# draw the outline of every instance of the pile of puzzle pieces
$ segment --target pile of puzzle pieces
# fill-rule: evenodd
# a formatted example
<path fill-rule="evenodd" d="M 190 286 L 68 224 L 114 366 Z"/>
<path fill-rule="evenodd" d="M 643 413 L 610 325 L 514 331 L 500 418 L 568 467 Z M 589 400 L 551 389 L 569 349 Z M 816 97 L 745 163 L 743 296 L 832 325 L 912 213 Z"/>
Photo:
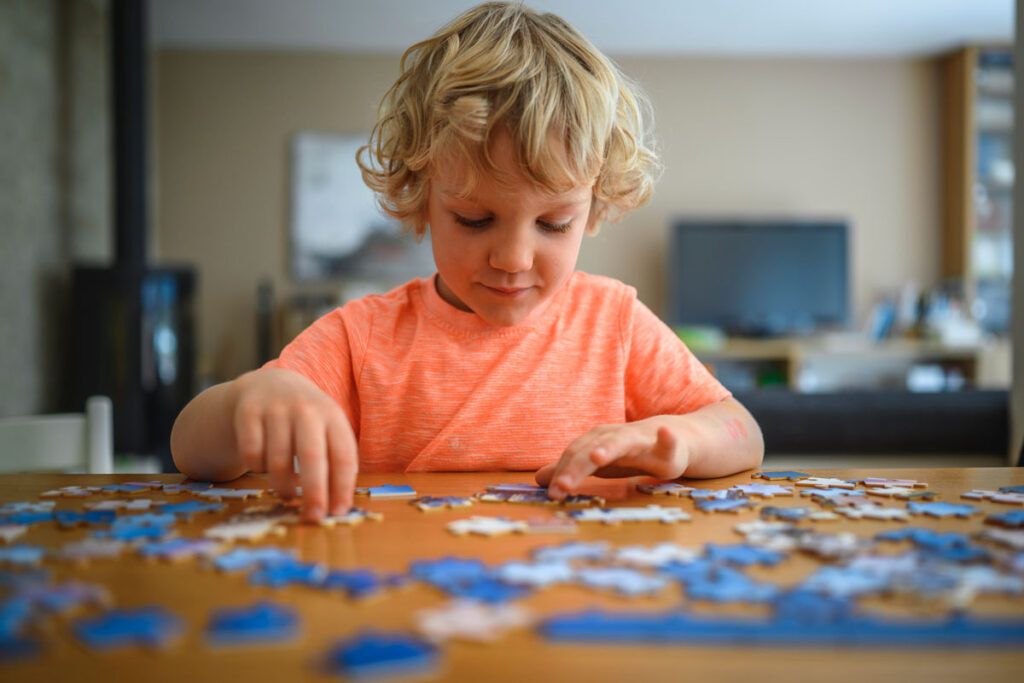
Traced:
<path fill-rule="evenodd" d="M 1024 487 L 966 491 L 961 496 L 972 503 L 938 501 L 924 482 L 873 478 L 851 481 L 791 472 L 760 472 L 751 483 L 715 490 L 668 483 L 638 487 L 641 493 L 674 503 L 609 506 L 598 496 L 574 496 L 556 504 L 540 486 L 499 483 L 471 497 L 418 495 L 411 487 L 388 485 L 357 490 L 370 499 L 407 499 L 420 510 L 458 513 L 474 505 L 541 505 L 553 514 L 526 519 L 477 515 L 441 522 L 455 536 L 519 533 L 574 534 L 582 524 L 697 524 L 702 516 L 755 511 L 757 516 L 733 525 L 740 542 L 636 545 L 573 541 L 535 547 L 528 557 L 491 565 L 472 557 L 447 556 L 413 561 L 404 573 L 382 572 L 373 568 L 341 569 L 302 560 L 294 550 L 260 542 L 283 537 L 298 520 L 294 501 L 261 503 L 265 490 L 221 488 L 205 483 L 138 482 L 97 487 L 68 487 L 40 493 L 42 500 L 0 504 L 0 661 L 45 656 L 45 622 L 57 615 L 75 615 L 70 630 L 85 647 L 98 650 L 171 645 L 188 630 L 185 621 L 163 605 L 118 609 L 108 587 L 54 576 L 51 565 L 65 575 L 84 563 L 131 559 L 195 563 L 197 569 L 244 575 L 252 586 L 334 593 L 355 600 L 397 592 L 418 584 L 436 591 L 445 602 L 414 615 L 409 633 L 367 629 L 337 644 L 325 655 L 331 669 L 353 676 L 395 675 L 437 668 L 445 641 L 497 642 L 509 630 L 529 628 L 552 642 L 703 643 L 959 646 L 1024 645 L 1024 618 L 993 621 L 968 612 L 977 596 L 994 595 L 1024 602 L 1024 508 Z M 301 639 L 303 616 L 282 597 L 211 610 L 203 636 L 212 649 Z M 565 614 L 536 615 L 519 603 L 524 596 L 566 585 L 625 597 L 678 595 L 674 610 L 588 610 Z M 946 605 L 947 615 L 939 621 L 892 620 L 864 609 L 857 601 L 881 596 Z M 816 561 L 819 567 L 797 583 L 778 584 L 763 577 L 798 554 Z M 41 524 L 86 531 L 86 535 L 53 548 L 20 541 Z M 706 603 L 767 605 L 767 618 L 713 617 L 690 608 Z M 940 532 L 912 523 L 914 519 L 947 517 L 984 521 L 974 533 Z M 893 522 L 890 530 L 865 536 L 846 530 L 831 532 L 825 523 L 842 519 Z M 324 526 L 385 523 L 381 513 L 358 506 L 344 516 L 325 518 Z M 195 519 L 212 522 L 192 536 L 181 535 Z M 1008 507 L 983 516 L 980 502 Z M 697 516 L 682 508 L 688 498 Z M 82 498 L 81 510 L 66 505 Z M 247 506 L 229 513 L 228 504 Z"/>

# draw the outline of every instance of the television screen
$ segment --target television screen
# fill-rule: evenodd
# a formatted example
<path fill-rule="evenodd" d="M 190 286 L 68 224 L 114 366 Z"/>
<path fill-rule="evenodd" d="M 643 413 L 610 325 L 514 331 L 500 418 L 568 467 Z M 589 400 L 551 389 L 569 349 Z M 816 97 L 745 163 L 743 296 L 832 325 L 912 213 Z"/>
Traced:
<path fill-rule="evenodd" d="M 669 322 L 679 325 L 708 325 L 717 327 L 729 334 L 744 336 L 773 336 L 804 334 L 826 327 L 844 326 L 848 319 L 848 282 L 847 225 L 839 221 L 723 219 L 680 219 L 673 226 L 669 259 Z"/>

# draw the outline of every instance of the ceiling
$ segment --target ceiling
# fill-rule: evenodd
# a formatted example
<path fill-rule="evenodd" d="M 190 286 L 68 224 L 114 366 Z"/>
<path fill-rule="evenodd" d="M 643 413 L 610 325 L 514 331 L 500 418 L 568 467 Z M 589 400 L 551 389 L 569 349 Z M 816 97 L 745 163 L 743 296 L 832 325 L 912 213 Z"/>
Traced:
<path fill-rule="evenodd" d="M 1014 0 L 533 0 L 528 6 L 557 13 L 575 25 L 600 48 L 612 55 L 797 56 L 909 57 L 934 55 L 966 43 L 1009 43 L 1013 35 Z M 249 50 L 317 50 L 381 53 L 397 52 L 428 35 L 463 10 L 478 3 L 472 0 L 150 0 L 151 38 L 157 48 Z"/>

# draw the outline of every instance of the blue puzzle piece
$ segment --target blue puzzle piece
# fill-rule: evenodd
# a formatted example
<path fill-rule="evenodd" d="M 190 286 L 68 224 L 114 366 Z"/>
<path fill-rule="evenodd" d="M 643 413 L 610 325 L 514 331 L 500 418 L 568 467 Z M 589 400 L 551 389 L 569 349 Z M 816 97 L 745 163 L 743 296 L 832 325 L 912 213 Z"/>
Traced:
<path fill-rule="evenodd" d="M 760 509 L 760 517 L 765 520 L 778 520 L 792 522 L 797 522 L 807 517 L 811 512 L 810 508 L 798 507 L 787 507 L 765 506 Z"/>
<path fill-rule="evenodd" d="M 579 570 L 576 574 L 576 579 L 585 586 L 596 588 L 609 588 L 623 595 L 631 596 L 644 595 L 660 592 L 667 584 L 667 580 L 664 576 L 647 574 L 634 569 L 623 567 L 592 567 Z"/>
<path fill-rule="evenodd" d="M 9 564 L 17 566 L 36 566 L 41 562 L 45 554 L 45 547 L 23 544 L 18 544 L 11 546 L 0 546 L 0 565 L 5 564 Z"/>
<path fill-rule="evenodd" d="M 687 596 L 694 600 L 708 600 L 716 602 L 744 602 L 763 603 L 774 599 L 778 593 L 778 588 L 772 584 L 760 583 L 754 581 L 741 572 L 730 567 L 715 567 L 703 575 L 697 574 L 683 581 Z"/>
<path fill-rule="evenodd" d="M 150 490 L 150 487 L 141 485 L 134 483 L 111 483 L 104 486 L 100 486 L 99 490 L 105 494 L 141 494 L 145 490 Z"/>
<path fill-rule="evenodd" d="M 290 560 L 266 564 L 252 572 L 249 576 L 250 584 L 277 588 L 295 584 L 311 586 L 318 586 L 326 574 L 326 569 L 322 564 L 313 562 L 302 562 L 294 560 Z"/>
<path fill-rule="evenodd" d="M 861 490 L 855 490 L 840 488 L 810 488 L 801 491 L 801 496 L 810 497 L 816 501 L 825 500 L 832 500 L 839 497 L 850 496 L 854 496 L 861 497 L 865 496 L 865 492 Z"/>
<path fill-rule="evenodd" d="M 477 579 L 486 576 L 489 570 L 481 560 L 473 558 L 460 558 L 448 556 L 435 560 L 422 560 L 411 562 L 409 574 L 418 580 L 440 587 L 452 583 L 458 583 Z"/>
<path fill-rule="evenodd" d="M 37 584 L 47 584 L 51 579 L 51 572 L 47 569 L 33 569 L 25 571 L 0 570 L 0 588 L 6 588 L 16 591 L 22 588 Z"/>
<path fill-rule="evenodd" d="M 808 577 L 800 585 L 802 589 L 814 592 L 842 598 L 853 597 L 883 593 L 889 589 L 890 579 L 883 574 L 858 570 L 846 567 L 824 566 Z"/>
<path fill-rule="evenodd" d="M 245 570 L 255 567 L 265 566 L 274 563 L 297 561 L 296 551 L 273 547 L 256 547 L 254 548 L 236 548 L 216 557 L 213 561 L 214 566 L 221 571 L 236 571 Z"/>
<path fill-rule="evenodd" d="M 707 576 L 719 568 L 721 566 L 707 558 L 699 558 L 689 562 L 672 561 L 658 568 L 658 572 L 662 575 L 680 582 L 686 584 L 693 580 L 698 580 Z"/>
<path fill-rule="evenodd" d="M 322 589 L 341 591 L 351 598 L 362 598 L 375 594 L 383 589 L 400 585 L 405 582 L 404 577 L 393 575 L 382 575 L 368 569 L 358 569 L 354 570 L 333 570 L 327 573 L 320 585 Z"/>
<path fill-rule="evenodd" d="M 416 495 L 415 489 L 407 485 L 399 485 L 385 484 L 368 488 L 367 491 L 371 498 L 378 497 L 411 497 Z"/>
<path fill-rule="evenodd" d="M 126 542 L 130 542 L 144 540 L 156 541 L 161 539 L 171 531 L 168 527 L 158 526 L 123 526 L 119 527 L 115 526 L 108 530 L 95 532 L 93 536 L 99 539 L 111 539 Z"/>
<path fill-rule="evenodd" d="M 72 628 L 77 637 L 87 646 L 96 649 L 109 649 L 132 645 L 159 647 L 167 644 L 182 633 L 183 623 L 181 619 L 158 606 L 149 606 L 135 609 L 112 610 L 99 616 L 79 619 L 74 622 Z"/>
<path fill-rule="evenodd" d="M 108 525 L 113 524 L 117 516 L 115 511 L 111 510 L 90 510 L 83 513 L 71 510 L 59 510 L 54 513 L 54 517 L 58 525 L 65 528 L 75 527 L 83 524 L 92 526 L 97 525 Z"/>
<path fill-rule="evenodd" d="M 334 672 L 358 678 L 385 677 L 429 672 L 437 666 L 438 650 L 434 645 L 420 639 L 401 634 L 370 631 L 365 631 L 354 637 L 341 642 L 328 653 L 327 667 Z"/>
<path fill-rule="evenodd" d="M 962 563 L 988 560 L 990 553 L 987 549 L 973 543 L 967 535 L 953 532 L 938 532 L 931 529 L 920 527 L 905 527 L 875 535 L 877 540 L 892 541 L 909 540 L 924 553 L 931 557 L 942 559 L 949 562 Z"/>
<path fill-rule="evenodd" d="M 299 617 L 293 608 L 265 601 L 241 608 L 226 608 L 215 611 L 211 617 L 206 630 L 207 641 L 216 646 L 261 644 L 294 640 L 298 636 L 299 626 Z"/>
<path fill-rule="evenodd" d="M 979 510 L 976 506 L 967 504 L 956 504 L 944 502 L 916 502 L 912 501 L 907 503 L 907 508 L 910 514 L 917 515 L 921 514 L 938 518 L 953 516 L 964 518 L 968 518 Z"/>
<path fill-rule="evenodd" d="M 1024 528 L 1024 510 L 1015 510 L 1007 512 L 988 516 L 985 520 L 985 524 L 993 524 L 1011 528 Z"/>
<path fill-rule="evenodd" d="M 83 605 L 103 605 L 110 600 L 109 592 L 103 586 L 75 581 L 68 581 L 57 585 L 36 584 L 25 587 L 18 593 L 19 597 L 29 600 L 33 606 L 50 613 L 64 614 Z"/>
<path fill-rule="evenodd" d="M 54 511 L 23 511 L 21 512 L 16 512 L 0 516 L 0 524 L 25 525 L 31 525 L 39 523 L 52 521 L 55 517 Z"/>
<path fill-rule="evenodd" d="M 1024 494 L 1024 485 L 1019 485 L 1015 486 L 1009 486 L 1001 487 L 998 489 L 1000 493 L 1020 493 Z"/>
<path fill-rule="evenodd" d="M 794 481 L 805 478 L 810 477 L 810 474 L 796 471 L 761 471 L 750 476 L 753 478 L 762 478 L 770 481 L 779 480 L 790 480 Z"/>
<path fill-rule="evenodd" d="M 494 577 L 486 576 L 462 582 L 452 582 L 439 587 L 453 597 L 462 598 L 490 604 L 498 604 L 528 596 L 533 591 L 530 587 L 518 585 L 509 585 Z"/>
<path fill-rule="evenodd" d="M 146 543 L 137 548 L 137 552 L 144 557 L 173 560 L 210 552 L 219 546 L 219 542 L 209 539 L 174 538 L 169 540 Z"/>
<path fill-rule="evenodd" d="M 709 543 L 705 545 L 705 554 L 713 561 L 742 566 L 749 566 L 753 564 L 759 564 L 773 567 L 785 558 L 784 554 L 771 550 L 747 544 L 737 544 L 721 545 Z"/>
<path fill-rule="evenodd" d="M 218 512 L 224 509 L 224 504 L 195 500 L 190 500 L 179 503 L 165 503 L 160 506 L 160 513 L 169 514 L 188 520 L 196 514 L 202 512 Z"/>
<path fill-rule="evenodd" d="M 567 562 L 577 560 L 601 561 L 609 555 L 609 545 L 604 542 L 582 542 L 574 541 L 555 546 L 547 546 L 534 550 L 532 554 L 535 560 L 539 562 Z"/>
<path fill-rule="evenodd" d="M 13 636 L 19 634 L 35 615 L 33 601 L 28 597 L 20 595 L 13 595 L 0 602 L 0 636 Z"/>
<path fill-rule="evenodd" d="M 22 631 L 35 616 L 35 612 L 31 600 L 21 596 L 12 596 L 0 602 L 0 662 L 5 662 L 23 659 L 36 655 L 40 649 L 38 642 L 22 635 Z"/>
<path fill-rule="evenodd" d="M 734 511 L 742 509 L 748 509 L 754 507 L 753 501 L 745 498 L 734 498 L 732 499 L 707 499 L 694 501 L 695 506 L 700 510 L 706 512 L 715 512 Z"/>
<path fill-rule="evenodd" d="M 161 491 L 168 494 L 176 494 L 186 492 L 195 493 L 207 490 L 213 488 L 214 484 L 210 482 L 186 482 L 188 483 L 170 484 L 164 484 Z"/>

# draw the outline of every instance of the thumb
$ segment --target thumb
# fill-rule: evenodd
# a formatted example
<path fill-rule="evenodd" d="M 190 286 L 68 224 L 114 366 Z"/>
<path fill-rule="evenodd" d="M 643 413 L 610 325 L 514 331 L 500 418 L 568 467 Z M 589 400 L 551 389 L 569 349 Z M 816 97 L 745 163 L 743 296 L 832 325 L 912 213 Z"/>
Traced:
<path fill-rule="evenodd" d="M 658 428 L 656 435 L 656 441 L 654 451 L 657 456 L 666 458 L 670 458 L 674 455 L 677 444 L 677 440 L 675 434 L 666 425 Z"/>
<path fill-rule="evenodd" d="M 540 468 L 535 474 L 535 480 L 539 486 L 548 486 L 551 480 L 555 467 L 557 463 L 550 463 Z"/>

